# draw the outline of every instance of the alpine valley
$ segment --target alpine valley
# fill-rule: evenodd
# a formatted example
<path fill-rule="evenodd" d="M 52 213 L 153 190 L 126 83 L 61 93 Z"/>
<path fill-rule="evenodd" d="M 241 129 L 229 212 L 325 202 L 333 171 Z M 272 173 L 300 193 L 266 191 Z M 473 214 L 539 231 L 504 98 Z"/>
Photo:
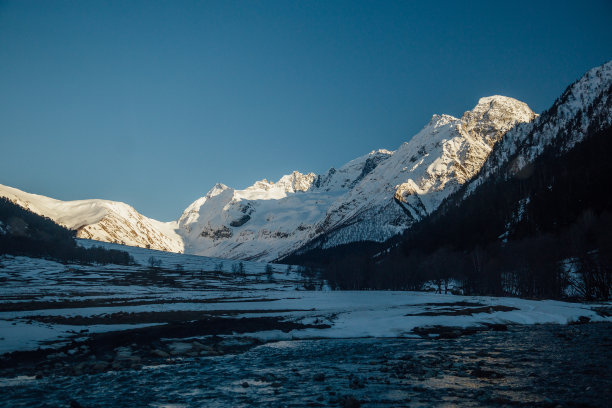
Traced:
<path fill-rule="evenodd" d="M 471 196 L 489 179 L 504 174 L 517 174 L 526 169 L 552 144 L 565 153 L 583 141 L 588 130 L 609 128 L 612 122 L 611 101 L 612 61 L 588 72 L 565 91 L 543 115 L 537 115 L 524 103 L 512 98 L 497 95 L 483 98 L 460 118 L 436 114 L 423 129 L 394 151 L 376 150 L 355 159 L 338 168 L 331 168 L 324 174 L 294 172 L 275 182 L 262 180 L 243 190 L 237 190 L 219 183 L 186 208 L 178 220 L 166 224 L 146 217 L 127 204 L 103 200 L 61 201 L 0 185 L 0 195 L 23 207 L 76 231 L 78 237 L 161 250 L 222 258 L 264 261 L 271 261 L 362 241 L 384 242 L 403 233 L 430 215 L 451 198 L 454 204 Z"/>

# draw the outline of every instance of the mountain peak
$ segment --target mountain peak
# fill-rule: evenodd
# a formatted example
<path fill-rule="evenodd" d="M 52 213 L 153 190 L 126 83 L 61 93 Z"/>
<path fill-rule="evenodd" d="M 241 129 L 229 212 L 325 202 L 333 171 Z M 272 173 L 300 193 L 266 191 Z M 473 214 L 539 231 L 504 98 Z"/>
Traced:
<path fill-rule="evenodd" d="M 499 95 L 491 96 L 480 98 L 476 106 L 470 111 L 465 112 L 461 119 L 463 130 L 478 136 L 482 138 L 489 146 L 493 146 L 505 133 L 519 123 L 530 122 L 535 119 L 537 115 L 531 110 L 527 104 L 513 98 Z"/>
<path fill-rule="evenodd" d="M 446 125 L 453 122 L 458 120 L 458 119 L 450 115 L 444 114 L 434 114 L 430 120 L 430 121 L 426 127 L 434 127 L 434 128 Z"/>
<path fill-rule="evenodd" d="M 310 189 L 317 176 L 313 173 L 303 174 L 297 171 L 293 171 L 292 173 L 284 176 L 275 184 L 289 192 L 302 191 L 306 191 Z"/>
<path fill-rule="evenodd" d="M 476 107 L 483 106 L 489 106 L 493 104 L 524 104 L 524 103 L 514 98 L 501 95 L 490 95 L 492 96 L 481 97 L 477 103 Z"/>
<path fill-rule="evenodd" d="M 391 155 L 395 152 L 385 149 L 379 149 L 375 150 L 372 150 L 369 154 L 370 156 L 385 155 Z"/>
<path fill-rule="evenodd" d="M 208 192 L 206 195 L 207 199 L 215 196 L 228 189 L 229 189 L 229 187 L 222 183 L 216 183 Z"/>
<path fill-rule="evenodd" d="M 490 114 L 498 112 L 514 115 L 519 120 L 524 119 L 524 121 L 528 121 L 532 120 L 535 114 L 526 103 L 525 103 L 513 98 L 500 95 L 494 95 L 480 98 L 476 106 L 470 111 L 465 113 L 471 112 L 473 114 L 477 114 L 482 117 L 488 115 L 492 119 Z"/>

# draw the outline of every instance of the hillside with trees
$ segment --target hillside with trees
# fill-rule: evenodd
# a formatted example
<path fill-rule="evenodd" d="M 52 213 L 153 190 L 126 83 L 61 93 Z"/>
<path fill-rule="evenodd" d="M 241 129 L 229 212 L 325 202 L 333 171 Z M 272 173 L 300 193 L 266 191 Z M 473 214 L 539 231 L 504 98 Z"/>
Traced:
<path fill-rule="evenodd" d="M 288 263 L 300 263 L 322 268 L 325 276 L 335 287 L 345 289 L 421 289 L 424 282 L 435 282 L 439 291 L 444 291 L 451 282 L 458 283 L 463 294 L 506 295 L 539 298 L 557 298 L 608 299 L 612 297 L 612 195 L 609 190 L 612 162 L 609 158 L 612 147 L 612 128 L 609 124 L 609 116 L 612 111 L 612 86 L 608 86 L 590 105 L 578 111 L 573 119 L 564 121 L 563 127 L 546 136 L 552 140 L 537 157 L 516 171 L 518 153 L 511 157 L 472 191 L 466 185 L 443 203 L 436 211 L 416 224 L 401 236 L 397 236 L 384 243 L 368 242 L 300 253 L 284 259 Z M 570 87 L 523 140 L 521 148 L 527 151 L 535 146 L 533 135 L 543 132 L 547 125 L 559 117 L 557 110 L 567 97 Z M 569 141 L 582 140 L 568 148 Z"/>
<path fill-rule="evenodd" d="M 36 214 L 15 204 L 6 198 L 0 198 L 0 255 L 5 254 L 51 259 L 63 262 L 93 263 L 104 264 L 132 264 L 133 260 L 127 252 L 116 250 L 110 250 L 99 246 L 90 248 L 84 248 L 77 245 L 75 238 L 75 231 L 69 230 L 57 224 L 50 219 Z"/>

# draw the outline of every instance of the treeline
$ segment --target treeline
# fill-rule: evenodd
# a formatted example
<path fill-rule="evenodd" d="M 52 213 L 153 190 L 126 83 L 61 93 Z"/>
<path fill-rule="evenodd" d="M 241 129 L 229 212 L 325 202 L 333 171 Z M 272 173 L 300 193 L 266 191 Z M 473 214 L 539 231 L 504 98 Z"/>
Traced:
<path fill-rule="evenodd" d="M 462 293 L 469 295 L 517 296 L 535 298 L 558 298 L 575 297 L 589 300 L 610 298 L 612 285 L 612 241 L 610 232 L 612 227 L 612 214 L 608 212 L 597 215 L 587 210 L 576 222 L 560 233 L 542 233 L 534 236 L 504 241 L 499 240 L 465 249 L 455 246 L 444 245 L 430 252 L 417 248 L 409 249 L 405 247 L 393 251 L 387 256 L 379 260 L 361 256 L 341 259 L 331 262 L 326 268 L 326 277 L 332 281 L 335 287 L 346 289 L 376 289 L 419 290 L 425 282 L 434 282 L 442 293 L 453 283 L 459 283 Z"/>
<path fill-rule="evenodd" d="M 384 244 L 368 243 L 353 244 L 327 250 L 315 250 L 293 257 L 292 262 L 324 267 L 325 277 L 333 287 L 344 289 L 420 289 L 424 282 L 435 281 L 441 291 L 451 281 L 459 283 L 464 294 L 507 295 L 540 298 L 559 298 L 574 296 L 586 299 L 612 299 L 612 195 L 609 190 L 612 185 L 612 128 L 601 131 L 588 131 L 583 141 L 564 154 L 561 144 L 549 147 L 537 160 L 510 178 L 505 171 L 489 179 L 463 201 L 455 200 L 463 191 L 446 201 L 438 211 L 416 224 L 402 236 Z"/>
<path fill-rule="evenodd" d="M 75 239 L 75 232 L 60 226 L 50 219 L 36 214 L 17 205 L 6 198 L 0 196 L 0 254 L 7 254 L 23 256 L 46 258 L 63 262 L 91 263 L 106 264 L 110 263 L 117 264 L 133 264 L 134 260 L 127 252 L 118 250 L 106 249 L 100 246 L 89 248 L 84 248 L 77 245 Z"/>

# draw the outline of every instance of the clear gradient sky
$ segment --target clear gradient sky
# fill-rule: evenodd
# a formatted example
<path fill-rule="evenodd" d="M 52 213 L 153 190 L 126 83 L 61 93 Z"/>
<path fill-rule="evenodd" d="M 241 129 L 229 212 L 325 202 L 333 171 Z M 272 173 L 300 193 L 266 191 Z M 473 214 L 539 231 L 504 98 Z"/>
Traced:
<path fill-rule="evenodd" d="M 459 116 L 481 97 L 500 93 L 527 102 L 537 113 L 547 108 L 564 89 L 587 70 L 612 58 L 612 1 L 411 2 L 369 1 L 202 1 L 0 1 L 0 183 L 60 199 L 103 198 L 127 202 L 145 215 L 165 221 L 175 219 L 189 203 L 206 193 L 217 181 L 241 189 L 262 178 L 276 180 L 292 170 L 321 173 L 377 148 L 395 149 L 419 131 L 435 112 Z"/>

